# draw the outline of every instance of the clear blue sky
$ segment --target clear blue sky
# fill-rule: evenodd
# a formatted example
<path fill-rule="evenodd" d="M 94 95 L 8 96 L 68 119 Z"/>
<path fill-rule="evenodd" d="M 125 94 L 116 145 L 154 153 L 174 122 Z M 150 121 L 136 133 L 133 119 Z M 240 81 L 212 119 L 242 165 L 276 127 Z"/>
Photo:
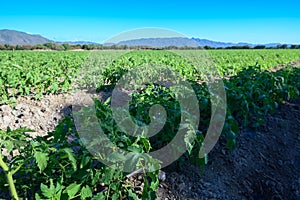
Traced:
<path fill-rule="evenodd" d="M 93 0 L 79 1 L 75 0 L 71 1 L 66 0 L 38 1 L 19 0 L 11 1 L 5 0 L 0 3 L 1 10 L 0 15 L 0 29 L 13 29 L 31 33 L 40 34 L 50 39 L 60 41 L 71 41 L 80 40 L 102 42 L 110 37 L 127 30 L 146 27 L 157 27 L 171 29 L 179 32 L 189 37 L 195 37 L 227 42 L 240 42 L 263 43 L 277 42 L 286 43 L 295 43 L 300 44 L 300 0 L 293 0 L 275 1 L 263 0 L 241 1 L 212 0 L 208 1 L 191 1 L 187 0 L 179 1 L 174 1 L 154 0 L 148 1 L 144 0 L 136 1 L 105 1 Z"/>

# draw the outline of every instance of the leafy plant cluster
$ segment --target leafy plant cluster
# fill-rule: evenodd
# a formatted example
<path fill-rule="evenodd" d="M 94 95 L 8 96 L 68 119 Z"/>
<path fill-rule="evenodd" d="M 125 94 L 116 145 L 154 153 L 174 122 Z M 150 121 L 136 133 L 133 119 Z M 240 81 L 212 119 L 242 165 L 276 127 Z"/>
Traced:
<path fill-rule="evenodd" d="M 26 134 L 24 134 L 32 131 L 24 128 L 18 129 L 13 131 L 9 129 L 0 132 L 1 144 L 0 165 L 2 169 L 0 176 L 0 197 L 8 199 L 51 199 L 55 200 L 64 199 L 123 199 L 127 198 L 138 199 L 142 195 L 147 199 L 145 196 L 151 195 L 149 191 L 155 192 L 150 188 L 156 188 L 158 184 L 158 180 L 154 180 L 155 177 L 153 173 L 145 174 L 145 183 L 150 180 L 149 185 L 145 184 L 143 194 L 137 194 L 134 190 L 133 186 L 128 182 L 126 182 L 126 174 L 122 172 L 106 166 L 97 160 L 86 150 L 74 128 L 74 124 L 71 118 L 65 117 L 56 128 L 55 131 L 50 133 L 46 136 L 33 138 Z M 132 143 L 131 146 L 136 146 L 136 143 Z"/>
<path fill-rule="evenodd" d="M 281 69 L 275 72 L 262 71 L 260 66 L 255 66 L 247 69 L 230 78 L 229 80 L 225 79 L 223 80 L 225 86 L 227 98 L 227 121 L 237 123 L 241 126 L 252 128 L 257 128 L 262 124 L 267 113 L 273 113 L 278 107 L 281 104 L 285 101 L 299 97 L 300 83 L 300 68 L 290 66 Z M 227 147 L 232 148 L 236 148 L 236 138 L 232 132 L 238 133 L 237 127 L 235 126 L 234 130 L 228 130 L 228 125 L 226 122 L 223 133 L 227 139 Z"/>
<path fill-rule="evenodd" d="M 183 59 L 178 55 L 168 51 L 161 51 L 149 50 L 147 51 L 138 51 L 126 52 L 122 54 L 107 65 L 103 67 L 99 68 L 94 68 L 94 63 L 98 61 L 98 63 L 102 61 L 98 58 L 91 58 L 86 60 L 90 60 L 91 64 L 86 63 L 87 66 L 91 66 L 98 71 L 97 76 L 98 74 L 96 81 L 93 77 L 85 80 L 95 80 L 93 85 L 99 88 L 105 85 L 115 85 L 121 77 L 125 74 L 130 70 L 144 65 L 145 64 L 151 64 L 153 66 L 153 70 L 155 70 L 156 66 L 161 66 L 159 65 L 167 66 L 177 71 L 182 75 L 186 77 L 190 80 L 195 80 L 197 75 L 197 71 L 195 67 L 190 64 L 184 59 Z M 99 67 L 99 64 L 95 65 Z M 88 68 L 91 69 L 91 67 Z"/>
<path fill-rule="evenodd" d="M 255 66 L 241 72 L 236 76 L 231 77 L 229 80 L 224 80 L 226 88 L 228 107 L 230 111 L 239 121 L 242 126 L 250 126 L 254 128 L 259 126 L 262 124 L 264 116 L 268 113 L 274 112 L 278 105 L 283 103 L 283 101 L 294 99 L 299 96 L 300 81 L 300 69 L 295 67 L 290 66 L 279 70 L 275 72 L 261 71 L 261 66 Z"/>
<path fill-rule="evenodd" d="M 108 65 L 94 65 L 92 61 L 93 69 L 87 71 L 95 71 L 97 76 L 93 76 L 89 75 L 85 80 L 94 84 L 90 84 L 99 88 L 100 88 L 104 85 L 115 85 L 120 78 L 130 70 L 136 67 L 138 67 L 145 63 L 149 63 L 167 66 L 176 71 L 188 81 L 197 82 L 203 80 L 204 71 L 206 63 L 203 61 L 203 66 L 194 66 L 190 61 L 185 58 L 190 58 L 190 55 L 201 56 L 204 58 L 199 61 L 205 60 L 212 63 L 216 68 L 221 76 L 232 76 L 252 66 L 260 65 L 261 70 L 267 70 L 273 67 L 281 65 L 285 65 L 291 62 L 300 60 L 299 50 L 217 50 L 209 50 L 205 51 L 201 50 L 197 51 L 193 50 L 179 51 L 180 50 L 168 51 L 152 51 L 137 51 L 124 53 L 110 64 Z M 103 59 L 94 59 L 99 61 Z"/>
<path fill-rule="evenodd" d="M 38 98 L 45 94 L 71 91 L 73 82 L 77 74 L 86 55 L 85 53 L 69 52 L 64 53 L 60 52 L 40 52 L 20 51 L 16 52 L 2 51 L 0 54 L 0 103 L 8 103 L 14 100 L 17 96 L 24 95 L 33 95 Z"/>
<path fill-rule="evenodd" d="M 246 69 L 251 66 L 259 65 L 262 70 L 267 70 L 274 67 L 281 65 L 286 65 L 287 63 L 294 62 L 300 60 L 299 50 L 277 49 L 266 49 L 262 50 L 208 50 L 206 51 L 217 68 L 221 76 L 237 75 L 240 72 Z M 184 56 L 182 57 L 190 57 L 188 55 L 196 51 L 172 51 L 175 52 L 182 52 L 179 54 Z"/>

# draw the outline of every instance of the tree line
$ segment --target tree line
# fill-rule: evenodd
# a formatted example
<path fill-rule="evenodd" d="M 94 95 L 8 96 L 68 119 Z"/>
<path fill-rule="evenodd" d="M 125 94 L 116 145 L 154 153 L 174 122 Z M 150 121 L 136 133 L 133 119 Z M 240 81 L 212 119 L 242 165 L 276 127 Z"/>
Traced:
<path fill-rule="evenodd" d="M 1 45 L 0 43 L 0 50 L 54 50 L 58 51 L 77 50 L 136 50 L 143 49 L 148 50 L 146 49 L 153 50 L 187 50 L 208 49 L 206 50 L 213 49 L 300 49 L 300 45 L 290 45 L 284 44 L 278 45 L 274 47 L 267 47 L 264 45 L 259 45 L 251 47 L 252 46 L 236 46 L 222 47 L 200 46 L 196 47 L 184 46 L 179 47 L 177 46 L 159 47 L 139 46 L 116 45 L 91 44 L 68 44 L 48 43 L 44 43 L 46 44 L 28 45 L 6 45 L 8 44 Z"/>

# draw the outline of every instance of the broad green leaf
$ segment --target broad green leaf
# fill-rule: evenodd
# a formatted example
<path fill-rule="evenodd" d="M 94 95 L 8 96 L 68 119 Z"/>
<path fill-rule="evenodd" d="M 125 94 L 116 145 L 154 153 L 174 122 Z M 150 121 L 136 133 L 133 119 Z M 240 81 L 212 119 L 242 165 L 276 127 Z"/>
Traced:
<path fill-rule="evenodd" d="M 72 184 L 67 187 L 64 191 L 63 193 L 67 193 L 69 197 L 69 199 L 70 199 L 74 198 L 77 193 L 79 192 L 81 185 L 81 184 L 72 183 Z"/>
<path fill-rule="evenodd" d="M 111 198 L 113 200 L 118 200 L 119 196 L 119 194 L 118 193 L 114 193 Z"/>
<path fill-rule="evenodd" d="M 42 200 L 42 199 L 37 192 L 35 195 L 35 199 L 38 200 Z"/>
<path fill-rule="evenodd" d="M 80 198 L 83 200 L 85 200 L 85 199 L 93 196 L 92 191 L 92 189 L 87 185 L 88 186 L 84 186 L 81 190 L 80 194 Z"/>
<path fill-rule="evenodd" d="M 44 196 L 50 199 L 52 199 L 55 195 L 55 188 L 53 183 L 53 179 L 50 179 L 50 185 L 49 189 L 48 186 L 47 186 L 42 183 L 41 182 L 40 188 L 43 195 Z"/>
<path fill-rule="evenodd" d="M 47 153 L 45 153 L 37 151 L 36 153 L 35 151 L 34 157 L 39 168 L 40 172 L 41 174 L 47 166 L 49 158 Z"/>
<path fill-rule="evenodd" d="M 72 165 L 74 171 L 78 170 L 77 169 L 77 162 L 74 155 L 73 150 L 69 148 L 64 148 L 63 151 L 67 154 L 68 158 L 70 161 Z"/>

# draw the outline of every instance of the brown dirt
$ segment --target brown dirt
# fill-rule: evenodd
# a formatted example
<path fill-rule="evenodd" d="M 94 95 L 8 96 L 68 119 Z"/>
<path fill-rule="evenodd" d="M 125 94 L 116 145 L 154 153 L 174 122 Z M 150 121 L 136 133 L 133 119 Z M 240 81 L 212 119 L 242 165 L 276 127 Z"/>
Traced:
<path fill-rule="evenodd" d="M 255 200 L 268 199 L 282 199 L 293 200 L 300 199 L 300 98 L 280 106 L 280 107 L 274 114 L 266 116 L 264 124 L 256 130 L 249 130 L 243 129 L 239 135 L 238 148 L 232 152 L 225 150 L 224 140 L 221 139 L 213 151 L 209 154 L 210 160 L 203 174 L 201 172 L 200 168 L 186 163 L 182 168 L 178 170 L 171 166 L 165 169 L 167 176 L 166 181 L 160 185 L 158 192 L 159 199 L 221 199 L 251 199 Z"/>

